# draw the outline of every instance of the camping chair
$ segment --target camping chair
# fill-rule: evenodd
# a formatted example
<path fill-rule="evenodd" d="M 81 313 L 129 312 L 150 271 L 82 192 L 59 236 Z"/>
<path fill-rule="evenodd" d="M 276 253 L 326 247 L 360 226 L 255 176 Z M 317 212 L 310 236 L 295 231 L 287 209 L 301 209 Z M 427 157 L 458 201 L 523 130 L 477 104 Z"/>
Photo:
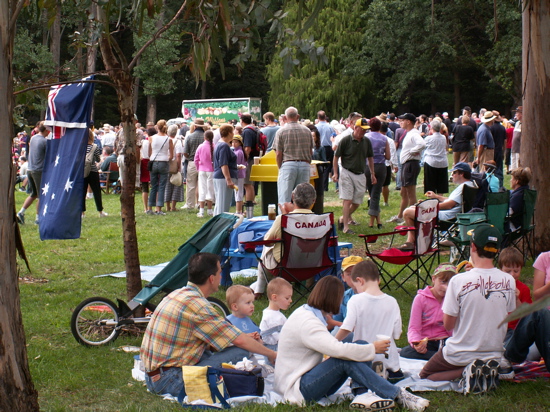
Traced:
<path fill-rule="evenodd" d="M 276 277 L 280 277 L 292 283 L 294 290 L 300 297 L 294 301 L 293 307 L 313 289 L 314 283 L 309 281 L 318 275 L 337 274 L 337 259 L 332 260 L 329 251 L 329 247 L 333 248 L 333 256 L 337 257 L 337 237 L 333 235 L 334 216 L 332 212 L 323 214 L 306 214 L 292 213 L 281 216 L 281 239 L 241 242 L 246 251 L 253 251 L 256 255 L 260 264 L 264 271 Z M 257 246 L 272 246 L 275 243 L 282 243 L 282 253 L 281 260 L 275 269 L 267 269 L 258 253 Z"/>
<path fill-rule="evenodd" d="M 119 173 L 119 167 L 117 162 L 110 162 L 109 166 L 109 170 L 104 172 L 100 172 L 100 186 L 102 190 L 105 194 L 109 194 L 110 188 L 116 189 L 118 179 L 113 179 L 110 175 L 116 173 L 117 177 Z M 101 175 L 104 175 L 104 178 L 101 178 Z"/>
<path fill-rule="evenodd" d="M 487 222 L 497 228 L 503 237 L 509 230 L 507 217 L 509 212 L 509 205 L 510 195 L 509 191 L 504 191 L 500 192 L 488 192 L 486 195 L 486 203 L 485 210 Z"/>
<path fill-rule="evenodd" d="M 391 282 L 395 283 L 397 287 L 403 289 L 407 294 L 411 295 L 403 285 L 411 278 L 416 277 L 418 290 L 427 283 L 432 273 L 433 264 L 438 256 L 439 250 L 433 247 L 435 231 L 438 219 L 439 201 L 435 199 L 429 199 L 420 202 L 416 205 L 414 227 L 397 226 L 393 232 L 368 235 L 358 235 L 365 240 L 366 254 L 379 268 L 383 282 L 382 288 L 391 289 Z M 415 249 L 407 251 L 392 247 L 397 234 L 403 236 L 413 230 L 415 234 Z M 376 254 L 369 245 L 376 243 L 380 236 L 391 236 L 390 243 L 385 250 Z M 393 274 L 386 268 L 385 264 L 399 265 L 404 266 Z"/>
<path fill-rule="evenodd" d="M 520 227 L 510 231 L 505 238 L 505 243 L 510 245 L 521 251 L 525 257 L 528 253 L 533 260 L 536 252 L 535 247 L 535 227 L 534 216 L 537 197 L 537 191 L 532 189 L 527 189 L 524 191 L 523 208 L 522 223 Z"/>

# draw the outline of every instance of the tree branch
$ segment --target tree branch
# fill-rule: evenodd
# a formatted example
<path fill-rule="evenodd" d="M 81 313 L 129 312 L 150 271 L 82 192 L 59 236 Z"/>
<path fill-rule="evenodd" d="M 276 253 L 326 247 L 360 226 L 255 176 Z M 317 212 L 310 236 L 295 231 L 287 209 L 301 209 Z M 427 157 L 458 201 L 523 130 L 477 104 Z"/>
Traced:
<path fill-rule="evenodd" d="M 11 19 L 9 24 L 9 31 L 15 38 L 16 22 L 16 21 L 20 13 L 26 2 L 26 0 L 19 0 L 15 7 L 14 11 L 13 11 Z"/>
<path fill-rule="evenodd" d="M 185 0 L 178 11 L 170 21 L 156 32 L 137 52 L 128 66 L 128 69 L 130 72 L 139 60 L 139 58 L 148 47 L 152 43 L 164 32 L 170 28 L 171 26 L 175 24 L 178 18 L 183 12 L 187 4 L 187 0 Z"/>
<path fill-rule="evenodd" d="M 17 95 L 23 93 L 34 90 L 42 89 L 46 89 L 52 87 L 52 86 L 69 84 L 80 83 L 92 83 L 105 84 L 110 86 L 115 87 L 114 83 L 103 80 L 74 80 L 70 81 L 58 82 L 52 83 L 48 83 L 40 85 L 33 86 L 20 90 L 14 92 L 13 95 Z"/>

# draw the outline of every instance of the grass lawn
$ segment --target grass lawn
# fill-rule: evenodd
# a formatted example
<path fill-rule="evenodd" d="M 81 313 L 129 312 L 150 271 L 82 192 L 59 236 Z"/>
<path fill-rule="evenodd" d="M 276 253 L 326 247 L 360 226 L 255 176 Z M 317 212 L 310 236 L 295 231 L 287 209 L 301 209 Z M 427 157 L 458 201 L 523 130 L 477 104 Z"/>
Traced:
<path fill-rule="evenodd" d="M 126 345 L 140 345 L 141 337 L 122 336 L 111 346 L 89 349 L 78 344 L 71 335 L 69 323 L 72 311 L 83 299 L 94 296 L 101 296 L 114 300 L 118 298 L 125 299 L 125 283 L 122 279 L 94 278 L 95 275 L 123 271 L 124 267 L 119 195 L 103 196 L 105 210 L 110 215 L 105 218 L 98 218 L 92 199 L 87 201 L 88 212 L 82 223 L 82 236 L 79 240 L 40 241 L 37 226 L 33 225 L 35 209 L 33 205 L 27 213 L 27 224 L 20 227 L 32 273 L 27 273 L 24 263 L 20 261 L 20 279 L 21 302 L 27 341 L 29 363 L 42 410 L 49 411 L 132 411 L 181 410 L 180 406 L 173 404 L 147 392 L 143 384 L 132 380 L 133 354 L 123 352 L 120 348 Z M 483 396 L 466 396 L 445 392 L 424 394 L 431 402 L 430 410 L 455 411 L 550 411 L 549 382 L 540 380 L 523 384 L 503 383 L 496 392 Z M 196 218 L 195 213 L 179 210 L 166 216 L 148 216 L 143 213 L 140 194 L 136 197 L 137 225 L 141 265 L 152 265 L 171 260 L 177 253 L 177 248 L 199 229 L 206 220 Z M 402 338 L 397 344 L 406 345 L 406 329 L 412 297 L 402 292 L 390 292 L 400 303 L 404 326 Z M 333 211 L 336 217 L 341 216 L 341 204 L 332 186 L 330 192 L 325 193 L 325 211 Z M 386 220 L 397 212 L 400 198 L 392 183 L 389 207 L 382 207 L 382 220 Z M 354 230 L 358 233 L 368 233 L 366 202 L 356 213 L 355 219 L 362 224 Z M 340 240 L 354 242 L 354 254 L 364 255 L 362 241 L 357 236 L 341 235 Z M 343 404 L 324 408 L 319 406 L 303 408 L 309 410 L 348 410 L 348 404 Z M 264 298 L 258 304 L 254 319 L 259 323 L 262 309 L 268 304 Z M 267 411 L 274 408 L 266 406 L 242 407 L 247 411 Z M 25 197 L 24 193 L 16 192 L 16 204 L 19 209 Z M 532 284 L 532 269 L 525 269 L 526 284 Z M 278 410 L 293 410 L 298 408 L 281 405 Z M 393 228 L 392 224 L 384 224 L 383 231 Z M 420 185 L 417 194 L 423 193 Z M 243 283 L 252 281 L 242 278 Z M 414 285 L 410 289 L 414 294 Z"/>

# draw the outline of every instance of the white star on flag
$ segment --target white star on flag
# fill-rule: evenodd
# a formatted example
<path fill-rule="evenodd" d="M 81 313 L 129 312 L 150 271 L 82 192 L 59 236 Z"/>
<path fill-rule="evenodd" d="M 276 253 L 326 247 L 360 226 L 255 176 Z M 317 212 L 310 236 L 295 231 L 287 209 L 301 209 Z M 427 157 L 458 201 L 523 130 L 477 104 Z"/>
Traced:
<path fill-rule="evenodd" d="M 47 194 L 49 190 L 49 183 L 45 183 L 47 184 L 42 188 L 42 193 L 44 196 L 47 195 Z"/>
<path fill-rule="evenodd" d="M 57 166 L 59 162 L 59 158 L 60 158 L 58 154 L 56 157 L 54 166 Z"/>
<path fill-rule="evenodd" d="M 52 193 L 51 198 L 51 200 L 54 200 L 55 198 L 55 193 Z"/>
<path fill-rule="evenodd" d="M 68 192 L 69 190 L 73 188 L 72 185 L 73 187 L 73 182 L 68 178 L 66 183 L 65 186 L 64 190 Z"/>
<path fill-rule="evenodd" d="M 43 210 L 43 216 L 45 216 L 47 212 L 47 210 L 48 204 L 46 203 Z"/>

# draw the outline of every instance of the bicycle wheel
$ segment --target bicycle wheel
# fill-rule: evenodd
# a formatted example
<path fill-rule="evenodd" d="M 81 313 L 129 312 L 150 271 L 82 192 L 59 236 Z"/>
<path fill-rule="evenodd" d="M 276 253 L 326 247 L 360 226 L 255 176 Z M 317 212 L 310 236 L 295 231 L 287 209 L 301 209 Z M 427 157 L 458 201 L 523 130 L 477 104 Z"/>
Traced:
<path fill-rule="evenodd" d="M 73 312 L 71 320 L 71 331 L 76 340 L 82 345 L 91 347 L 104 345 L 113 341 L 118 337 L 120 330 L 117 326 L 119 321 L 118 308 L 112 301 L 102 297 L 92 297 L 81 302 Z"/>
<path fill-rule="evenodd" d="M 224 302 L 219 299 L 212 297 L 208 297 L 207 299 L 210 303 L 221 315 L 225 317 L 229 315 L 230 313 L 229 309 L 227 307 Z"/>

